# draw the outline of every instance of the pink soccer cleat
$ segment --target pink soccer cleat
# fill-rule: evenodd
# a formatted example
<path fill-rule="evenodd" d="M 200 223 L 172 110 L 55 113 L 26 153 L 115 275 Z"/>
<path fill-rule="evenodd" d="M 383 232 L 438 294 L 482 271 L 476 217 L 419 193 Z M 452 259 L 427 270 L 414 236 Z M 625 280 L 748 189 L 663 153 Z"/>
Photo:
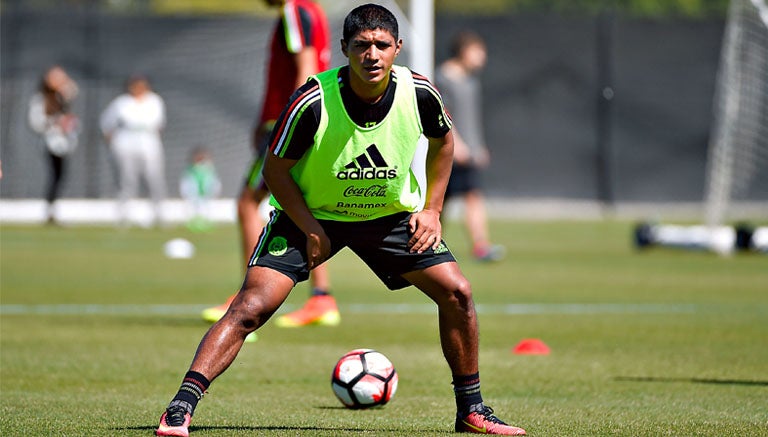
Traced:
<path fill-rule="evenodd" d="M 483 410 L 479 412 L 473 412 L 464 417 L 457 416 L 455 424 L 455 431 L 460 432 L 499 435 L 510 435 L 515 436 L 526 435 L 526 431 L 521 428 L 508 425 L 493 415 L 493 411 L 490 407 L 484 406 Z"/>
<path fill-rule="evenodd" d="M 155 432 L 156 436 L 166 436 L 187 437 L 189 436 L 189 432 L 188 428 L 191 422 L 191 415 L 182 407 L 171 407 L 161 416 L 159 426 Z"/>

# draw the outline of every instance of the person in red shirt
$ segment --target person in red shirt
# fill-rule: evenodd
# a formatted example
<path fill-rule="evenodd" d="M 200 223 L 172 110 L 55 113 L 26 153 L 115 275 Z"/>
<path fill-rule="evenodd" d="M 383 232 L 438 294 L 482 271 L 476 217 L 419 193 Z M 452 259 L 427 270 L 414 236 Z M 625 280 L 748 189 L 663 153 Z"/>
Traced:
<path fill-rule="evenodd" d="M 267 141 L 276 121 L 294 91 L 306 82 L 309 76 L 330 68 L 331 55 L 329 25 L 322 7 L 313 0 L 264 0 L 268 5 L 280 8 L 280 16 L 274 28 L 269 49 L 269 59 L 267 69 L 266 93 L 260 115 L 254 128 L 252 145 L 257 155 L 249 169 L 237 205 L 243 253 L 246 266 L 264 225 L 259 207 L 262 201 L 268 197 L 269 192 L 261 174 Z M 279 317 L 274 321 L 278 327 L 296 327 L 314 324 L 334 326 L 339 324 L 340 317 L 335 300 L 329 292 L 330 282 L 327 267 L 323 265 L 315 269 L 311 274 L 312 293 L 309 299 L 301 309 Z M 224 304 L 203 310 L 202 317 L 212 324 L 224 316 L 233 298 L 233 294 Z"/>

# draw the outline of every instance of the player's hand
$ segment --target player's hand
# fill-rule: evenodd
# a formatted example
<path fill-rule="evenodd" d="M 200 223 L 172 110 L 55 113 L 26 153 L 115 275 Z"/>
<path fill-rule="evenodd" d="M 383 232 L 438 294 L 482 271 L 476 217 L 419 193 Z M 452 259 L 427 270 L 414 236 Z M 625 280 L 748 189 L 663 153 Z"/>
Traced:
<path fill-rule="evenodd" d="M 454 147 L 454 155 L 453 159 L 455 163 L 463 165 L 467 165 L 472 162 L 472 157 L 469 150 L 466 146 L 461 147 Z"/>
<path fill-rule="evenodd" d="M 429 248 L 436 249 L 442 241 L 442 231 L 439 213 L 435 211 L 426 209 L 419 212 L 412 214 L 409 220 L 409 230 L 412 235 L 408 242 L 411 253 L 422 253 Z"/>
<path fill-rule="evenodd" d="M 331 244 L 330 240 L 324 232 L 313 233 L 315 232 L 307 234 L 307 244 L 306 248 L 307 252 L 307 257 L 308 269 L 311 270 L 323 263 L 327 259 L 330 254 Z"/>

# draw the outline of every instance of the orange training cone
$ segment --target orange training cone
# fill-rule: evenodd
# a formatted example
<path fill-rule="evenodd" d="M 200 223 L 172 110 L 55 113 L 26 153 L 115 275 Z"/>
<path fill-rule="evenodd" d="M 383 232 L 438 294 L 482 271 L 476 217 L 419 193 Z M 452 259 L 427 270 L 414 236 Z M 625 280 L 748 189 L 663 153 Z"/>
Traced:
<path fill-rule="evenodd" d="M 538 339 L 523 339 L 514 347 L 512 351 L 514 354 L 525 355 L 547 355 L 550 353 L 550 349 L 542 340 Z"/>

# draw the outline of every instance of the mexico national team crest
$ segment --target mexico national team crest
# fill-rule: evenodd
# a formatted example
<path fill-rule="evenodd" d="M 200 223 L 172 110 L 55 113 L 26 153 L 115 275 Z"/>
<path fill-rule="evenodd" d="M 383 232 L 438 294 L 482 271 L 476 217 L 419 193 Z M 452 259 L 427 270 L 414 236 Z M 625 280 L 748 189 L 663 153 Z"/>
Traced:
<path fill-rule="evenodd" d="M 269 253 L 274 256 L 281 256 L 285 254 L 287 250 L 287 241 L 284 237 L 280 236 L 275 236 L 277 237 L 272 238 L 269 244 L 268 249 Z"/>

